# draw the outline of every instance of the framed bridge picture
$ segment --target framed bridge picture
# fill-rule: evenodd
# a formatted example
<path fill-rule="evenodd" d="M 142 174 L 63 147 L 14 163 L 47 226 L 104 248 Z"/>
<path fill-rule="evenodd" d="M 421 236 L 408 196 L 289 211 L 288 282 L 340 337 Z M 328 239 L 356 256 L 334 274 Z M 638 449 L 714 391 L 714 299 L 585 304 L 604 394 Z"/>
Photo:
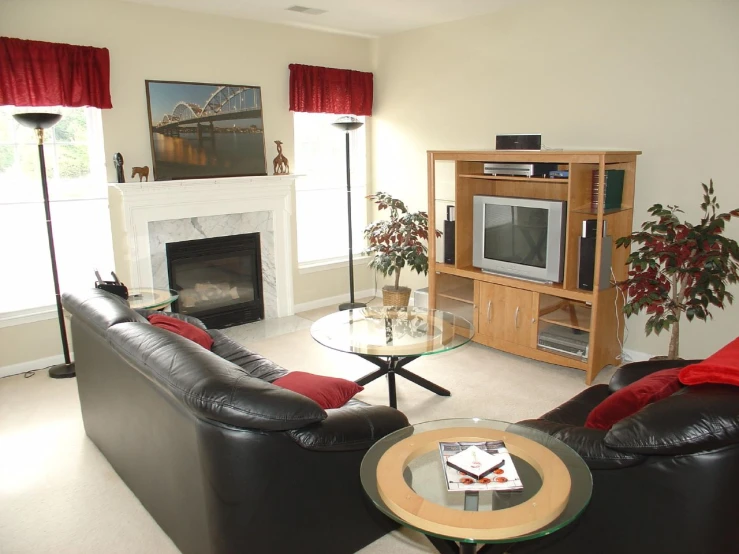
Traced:
<path fill-rule="evenodd" d="M 146 80 L 146 86 L 154 179 L 158 181 L 200 178 L 267 175 L 261 91 L 260 87 L 253 86 L 209 84 Z"/>

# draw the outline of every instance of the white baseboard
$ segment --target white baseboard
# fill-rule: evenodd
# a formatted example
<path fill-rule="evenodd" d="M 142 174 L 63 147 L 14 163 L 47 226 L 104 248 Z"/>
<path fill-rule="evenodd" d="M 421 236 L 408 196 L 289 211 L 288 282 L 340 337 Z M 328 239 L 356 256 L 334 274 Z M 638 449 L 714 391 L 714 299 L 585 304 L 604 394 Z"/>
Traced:
<path fill-rule="evenodd" d="M 0 368 L 0 378 L 21 374 L 31 371 L 44 369 L 51 366 L 64 363 L 64 357 L 62 354 L 44 358 L 1 367 Z M 70 352 L 71 359 L 74 360 L 73 352 Z"/>
<path fill-rule="evenodd" d="M 335 304 L 338 304 L 349 301 L 349 293 L 321 299 L 294 305 L 294 313 L 299 313 L 305 311 L 321 308 Z M 373 297 L 375 294 L 375 289 L 367 289 L 369 290 L 357 291 L 355 293 L 355 299 L 360 299 L 369 297 Z"/>

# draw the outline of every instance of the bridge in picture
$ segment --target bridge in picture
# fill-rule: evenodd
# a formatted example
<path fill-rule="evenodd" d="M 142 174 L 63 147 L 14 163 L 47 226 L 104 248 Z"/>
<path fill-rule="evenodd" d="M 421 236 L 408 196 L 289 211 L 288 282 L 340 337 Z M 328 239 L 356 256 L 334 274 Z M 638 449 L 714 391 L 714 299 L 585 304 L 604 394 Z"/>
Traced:
<path fill-rule="evenodd" d="M 224 86 L 218 88 L 203 105 L 181 101 L 176 104 L 171 114 L 166 114 L 159 123 L 154 124 L 153 131 L 172 136 L 177 136 L 182 132 L 197 132 L 200 139 L 204 129 L 214 132 L 214 122 L 262 117 L 262 109 L 259 88 Z M 250 132 L 250 128 L 240 128 L 237 132 Z M 228 132 L 228 127 L 223 129 Z M 253 126 L 252 131 L 257 127 Z"/>

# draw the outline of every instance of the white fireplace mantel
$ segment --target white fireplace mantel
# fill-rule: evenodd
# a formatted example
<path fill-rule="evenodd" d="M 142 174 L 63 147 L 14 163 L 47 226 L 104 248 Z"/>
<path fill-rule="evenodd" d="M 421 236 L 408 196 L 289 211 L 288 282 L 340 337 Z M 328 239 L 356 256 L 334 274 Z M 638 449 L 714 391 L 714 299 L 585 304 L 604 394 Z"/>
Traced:
<path fill-rule="evenodd" d="M 152 265 L 152 253 L 150 249 L 150 223 L 154 222 L 269 211 L 273 227 L 274 245 L 267 245 L 274 250 L 274 274 L 277 318 L 293 314 L 292 252 L 292 210 L 295 175 L 281 175 L 150 182 L 109 184 L 109 196 L 117 264 L 124 264 L 125 268 L 118 268 L 118 272 L 127 279 L 129 287 L 155 286 Z"/>

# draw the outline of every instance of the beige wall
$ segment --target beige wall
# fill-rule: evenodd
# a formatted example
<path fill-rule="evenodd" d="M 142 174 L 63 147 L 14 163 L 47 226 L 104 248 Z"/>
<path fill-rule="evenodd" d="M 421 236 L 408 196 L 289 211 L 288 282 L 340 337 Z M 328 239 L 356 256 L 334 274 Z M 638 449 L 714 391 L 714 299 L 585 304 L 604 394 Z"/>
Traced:
<path fill-rule="evenodd" d="M 1 0 L 0 5 L 0 35 L 28 39 L 106 47 L 110 50 L 112 99 L 114 108 L 103 112 L 105 159 L 110 162 L 115 152 L 122 152 L 127 167 L 146 165 L 152 166 L 144 81 L 148 79 L 261 85 L 268 161 L 277 155 L 273 140 L 283 140 L 287 158 L 294 161 L 292 115 L 288 108 L 288 65 L 292 62 L 372 71 L 371 40 L 276 25 L 147 6 L 110 0 Z M 14 348 L 0 348 L 0 367 L 52 355 L 61 351 L 58 338 L 47 333 L 51 324 L 28 324 L 12 330 L 0 329 L 0 344 L 14 344 Z M 348 293 L 347 268 L 300 275 L 294 263 L 294 299 L 297 304 Z M 355 277 L 357 290 L 372 289 L 373 279 L 369 270 L 358 268 Z M 338 213 L 336 225 L 342 232 L 346 227 L 345 218 Z M 115 181 L 115 170 L 109 162 L 108 178 Z"/>
<path fill-rule="evenodd" d="M 698 217 L 701 198 L 700 183 L 713 177 L 723 208 L 739 208 L 739 187 L 736 174 L 739 116 L 739 32 L 739 2 L 716 0 L 544 0 L 521 3 L 496 14 L 382 38 L 377 42 L 373 156 L 375 181 L 417 206 L 426 204 L 426 149 L 493 149 L 496 133 L 541 133 L 546 146 L 565 148 L 614 148 L 643 150 L 638 162 L 635 222 L 643 221 L 648 207 L 657 202 L 679 204 L 694 221 Z M 684 323 L 681 354 L 685 357 L 706 356 L 739 334 L 739 307 L 716 310 L 713 322 Z M 667 336 L 645 338 L 642 318 L 631 318 L 626 347 L 643 352 L 666 353 Z M 739 240 L 739 221 L 730 224 L 728 235 Z"/>

